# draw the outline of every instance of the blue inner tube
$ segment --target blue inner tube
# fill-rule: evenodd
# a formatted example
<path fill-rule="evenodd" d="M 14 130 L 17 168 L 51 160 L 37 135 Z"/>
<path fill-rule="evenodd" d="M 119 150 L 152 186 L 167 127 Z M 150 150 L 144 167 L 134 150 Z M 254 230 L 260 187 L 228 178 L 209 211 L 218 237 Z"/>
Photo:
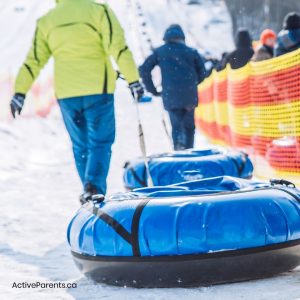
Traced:
<path fill-rule="evenodd" d="M 68 229 L 68 240 L 76 263 L 83 272 L 95 280 L 112 284 L 155 287 L 162 286 L 175 286 L 179 278 L 185 286 L 199 284 L 210 284 L 245 280 L 270 276 L 296 267 L 300 262 L 300 191 L 295 188 L 228 177 L 217 177 L 163 187 L 147 188 L 138 189 L 130 193 L 117 194 L 101 203 L 84 205 L 78 212 L 71 222 Z M 226 271 L 220 271 L 218 266 L 223 265 Z M 158 267 L 154 272 L 154 264 Z M 173 269 L 176 264 L 177 270 Z"/>
<path fill-rule="evenodd" d="M 221 149 L 215 149 L 194 150 L 188 150 L 180 152 L 168 153 L 157 155 L 149 156 L 149 167 L 152 179 L 155 186 L 164 186 L 181 182 L 220 176 L 232 176 L 242 178 L 251 178 L 253 173 L 253 166 L 247 154 L 243 152 L 235 151 L 228 152 Z M 140 158 L 135 160 L 130 161 L 125 164 L 123 179 L 126 188 L 131 190 L 133 189 L 147 186 L 147 177 L 144 159 Z"/>

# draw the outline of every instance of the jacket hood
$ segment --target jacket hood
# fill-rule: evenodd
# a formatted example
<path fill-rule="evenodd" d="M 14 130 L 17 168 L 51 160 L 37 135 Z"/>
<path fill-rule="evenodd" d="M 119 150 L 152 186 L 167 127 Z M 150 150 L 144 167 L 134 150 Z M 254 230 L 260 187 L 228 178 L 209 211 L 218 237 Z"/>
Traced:
<path fill-rule="evenodd" d="M 236 36 L 236 47 L 239 48 L 252 48 L 252 39 L 250 33 L 249 34 L 248 30 L 242 29 L 240 30 L 239 30 Z"/>
<path fill-rule="evenodd" d="M 172 24 L 174 25 L 169 26 L 166 31 L 164 35 L 163 40 L 166 42 L 175 41 L 182 40 L 180 41 L 185 41 L 185 35 L 180 25 L 176 24 Z"/>
<path fill-rule="evenodd" d="M 279 45 L 285 49 L 291 49 L 299 45 L 300 47 L 300 27 L 299 29 L 287 30 L 283 30 L 279 33 L 277 42 L 278 42 Z"/>

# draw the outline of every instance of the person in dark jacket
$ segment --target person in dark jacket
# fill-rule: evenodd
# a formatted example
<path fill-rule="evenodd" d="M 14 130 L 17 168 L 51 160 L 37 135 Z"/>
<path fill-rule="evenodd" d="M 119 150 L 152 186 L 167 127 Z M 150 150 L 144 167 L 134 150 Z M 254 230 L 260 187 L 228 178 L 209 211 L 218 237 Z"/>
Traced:
<path fill-rule="evenodd" d="M 298 13 L 292 12 L 288 14 L 287 14 L 283 22 L 283 28 L 278 35 L 277 43 L 275 47 L 274 57 L 275 55 L 275 57 L 291 52 L 300 48 L 300 16 Z"/>
<path fill-rule="evenodd" d="M 255 62 L 263 61 L 269 59 L 273 58 L 274 54 L 274 47 L 276 43 L 276 39 L 277 37 L 275 32 L 269 29 L 265 29 L 261 34 L 260 39 L 260 44 L 255 50 L 255 52 L 251 60 Z"/>
<path fill-rule="evenodd" d="M 182 29 L 179 25 L 175 24 L 169 27 L 166 31 L 163 38 L 166 44 L 154 50 L 152 54 L 148 57 L 140 68 L 140 74 L 146 88 L 149 92 L 156 96 L 160 95 L 153 82 L 151 73 L 155 66 L 159 66 L 162 77 L 162 95 L 164 107 L 169 114 L 170 120 L 172 127 L 172 137 L 174 146 L 174 150 L 182 150 L 194 147 L 194 135 L 195 131 L 194 112 L 198 102 L 198 84 L 204 80 L 206 73 L 202 56 L 195 49 L 188 47 L 185 43 L 185 35 Z"/>
<path fill-rule="evenodd" d="M 229 63 L 232 69 L 237 69 L 242 67 L 246 65 L 251 59 L 254 53 L 254 51 L 252 45 L 252 39 L 250 33 L 245 29 L 240 29 L 237 34 L 236 39 L 236 48 L 233 52 L 229 53 L 226 60 L 226 64 Z"/>

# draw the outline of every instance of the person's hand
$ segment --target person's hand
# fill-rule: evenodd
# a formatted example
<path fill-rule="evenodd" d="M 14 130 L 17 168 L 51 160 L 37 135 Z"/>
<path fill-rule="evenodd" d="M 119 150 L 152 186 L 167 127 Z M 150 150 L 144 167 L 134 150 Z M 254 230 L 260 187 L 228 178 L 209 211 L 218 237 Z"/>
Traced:
<path fill-rule="evenodd" d="M 137 102 L 141 102 L 140 101 L 144 94 L 144 89 L 142 85 L 139 81 L 135 81 L 137 82 L 134 82 L 130 84 L 129 85 L 130 90 L 134 98 Z"/>
<path fill-rule="evenodd" d="M 25 99 L 25 95 L 24 94 L 16 93 L 13 97 L 10 103 L 11 112 L 14 119 L 16 115 L 17 112 L 20 115 L 21 112 L 24 104 Z"/>

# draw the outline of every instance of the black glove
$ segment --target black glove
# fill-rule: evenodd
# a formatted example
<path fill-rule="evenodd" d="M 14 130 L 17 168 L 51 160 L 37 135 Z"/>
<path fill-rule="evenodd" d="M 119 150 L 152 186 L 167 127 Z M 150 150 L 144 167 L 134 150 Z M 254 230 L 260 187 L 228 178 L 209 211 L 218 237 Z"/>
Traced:
<path fill-rule="evenodd" d="M 137 82 L 134 82 L 130 84 L 129 83 L 129 87 L 133 96 L 136 101 L 137 99 L 137 102 L 141 102 L 140 101 L 144 94 L 144 89 L 142 85 L 139 81 L 135 81 Z"/>
<path fill-rule="evenodd" d="M 10 103 L 11 111 L 13 118 L 15 118 L 16 112 L 20 115 L 21 112 L 24 104 L 25 99 L 25 95 L 24 94 L 16 93 L 13 97 Z"/>
<path fill-rule="evenodd" d="M 153 94 L 152 95 L 157 97 L 161 97 L 162 93 L 162 92 L 155 91 L 151 93 Z"/>

